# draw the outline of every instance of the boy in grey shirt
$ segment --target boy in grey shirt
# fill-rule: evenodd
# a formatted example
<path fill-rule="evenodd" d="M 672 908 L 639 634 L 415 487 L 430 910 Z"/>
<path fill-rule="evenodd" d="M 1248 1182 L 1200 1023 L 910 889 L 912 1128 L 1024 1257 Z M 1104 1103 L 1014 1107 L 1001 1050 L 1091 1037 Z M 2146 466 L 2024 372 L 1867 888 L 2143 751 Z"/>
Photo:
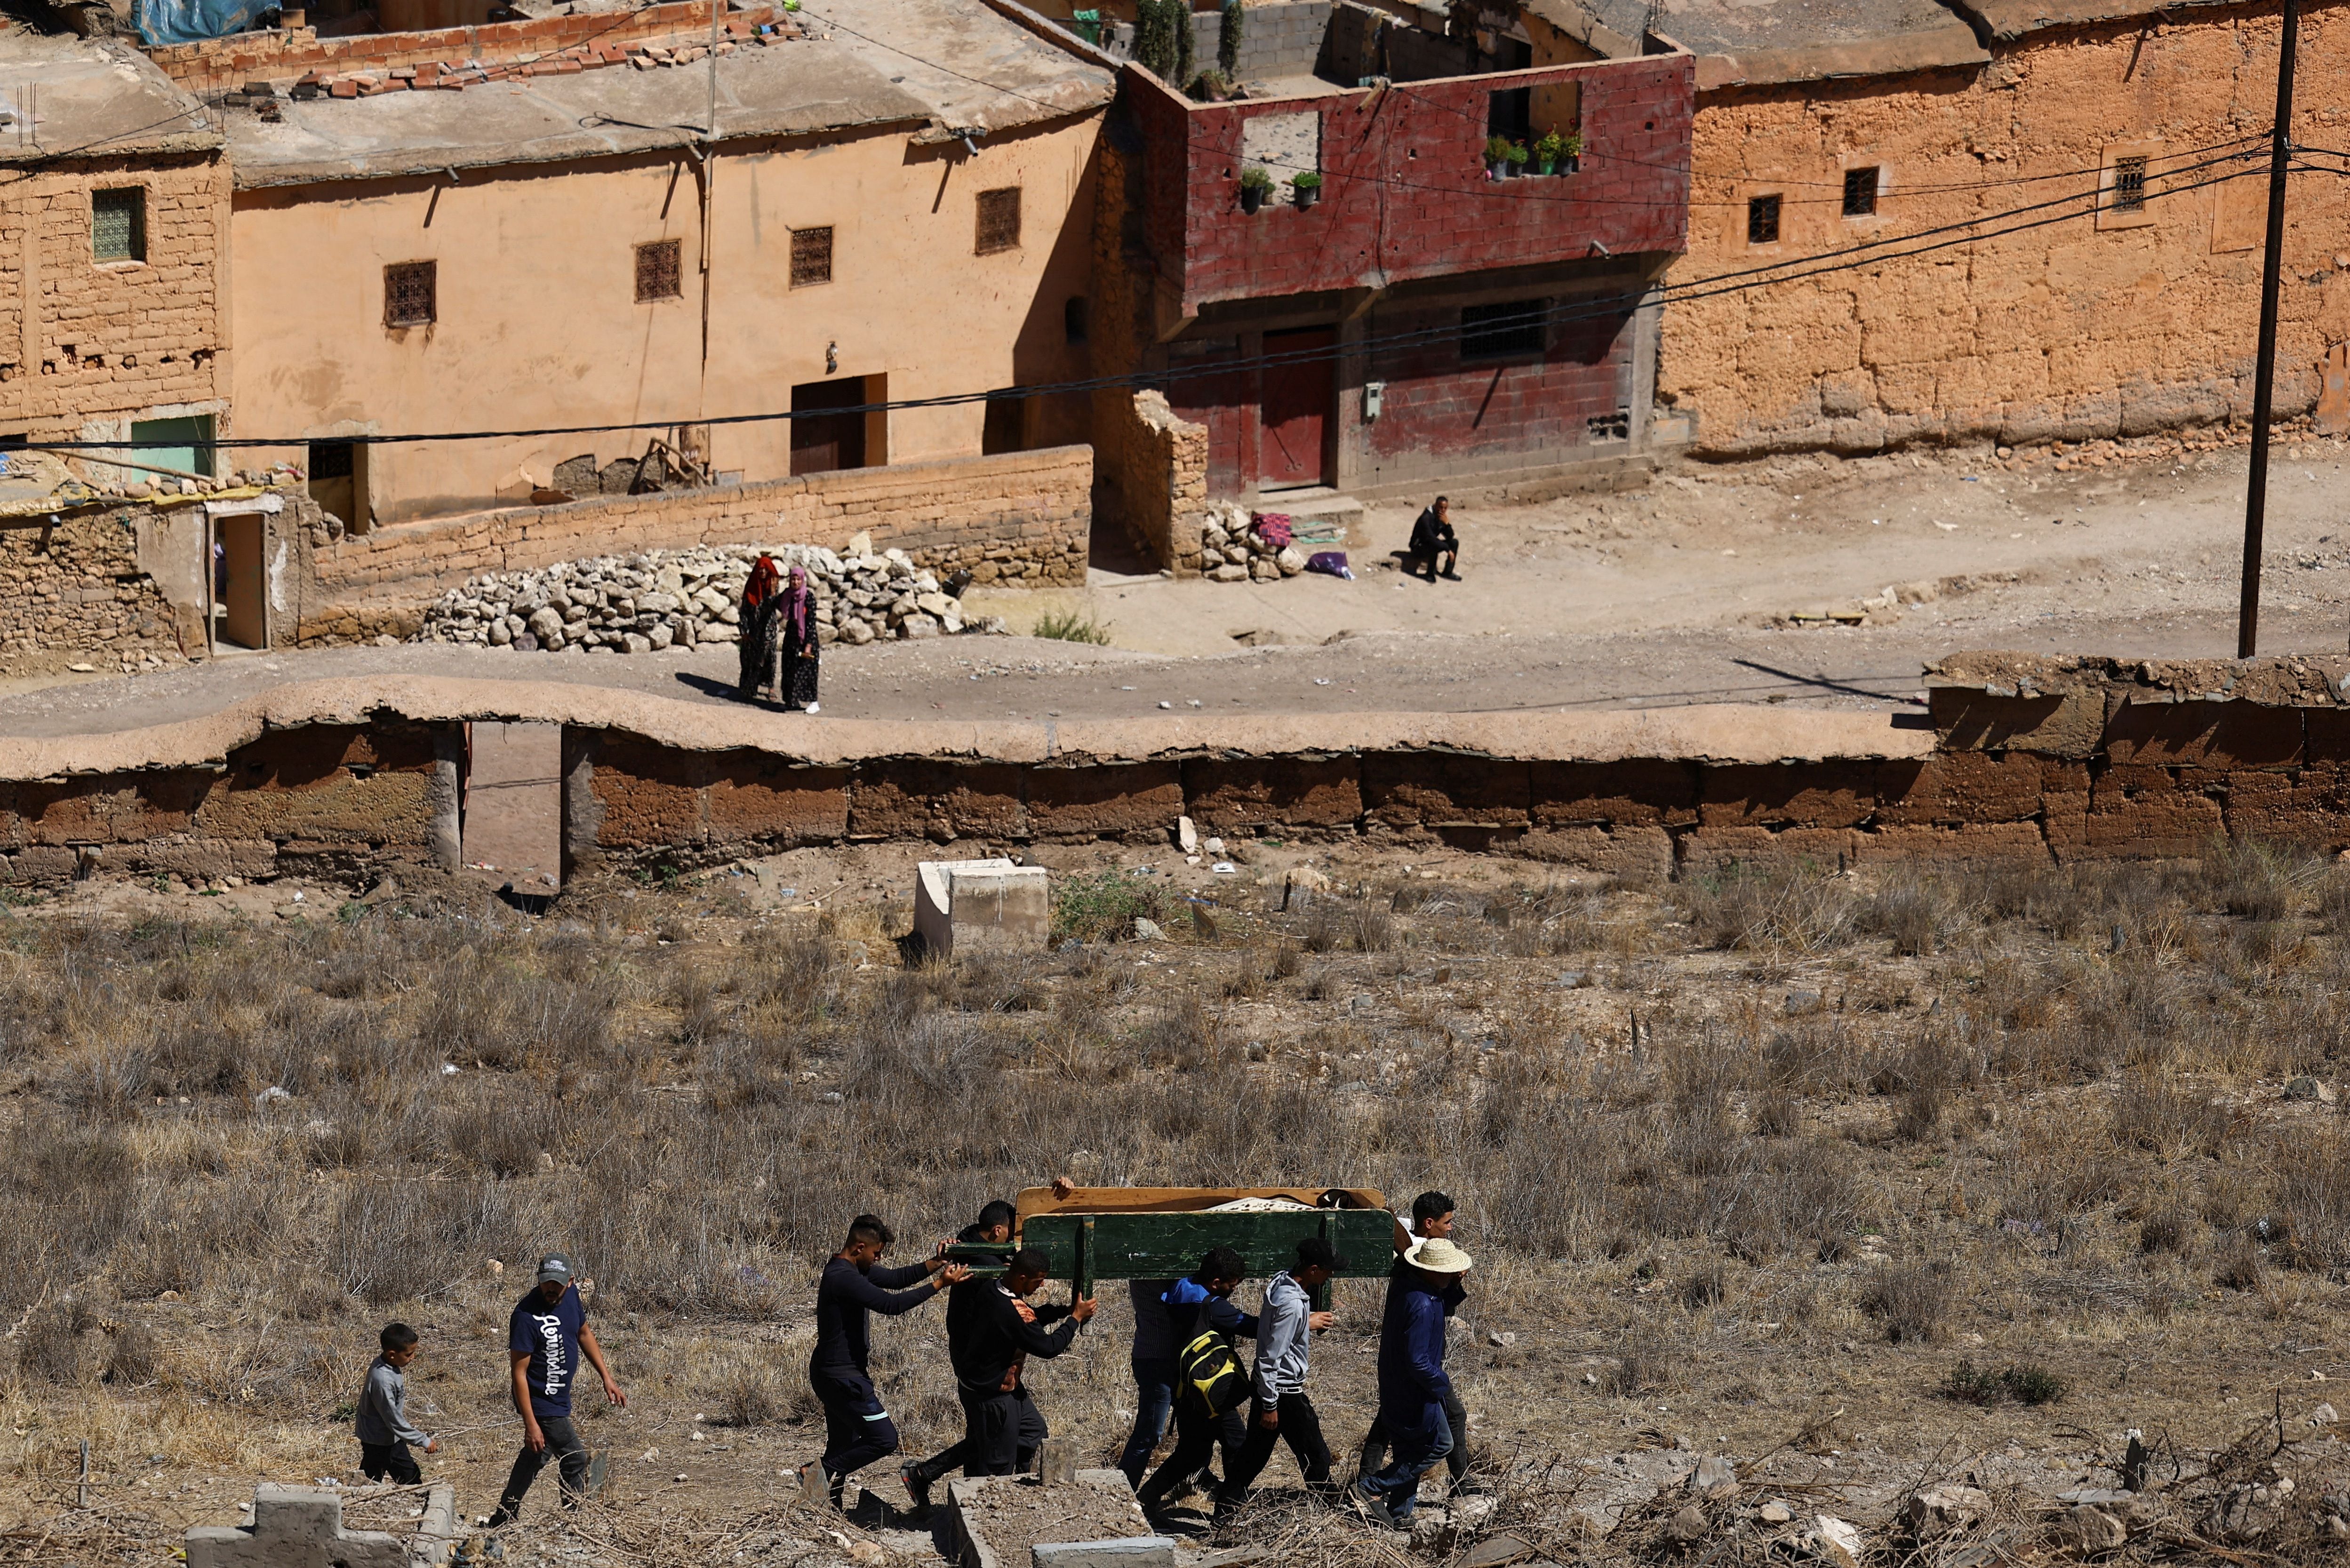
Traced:
<path fill-rule="evenodd" d="M 405 1324 L 392 1323 L 380 1332 L 380 1355 L 370 1363 L 359 1403 L 354 1430 L 361 1447 L 361 1471 L 369 1480 L 390 1480 L 401 1485 L 419 1485 L 422 1480 L 419 1466 L 408 1450 L 411 1445 L 420 1445 L 427 1454 L 437 1452 L 438 1442 L 411 1424 L 404 1413 L 405 1369 L 419 1355 L 419 1334 Z"/>

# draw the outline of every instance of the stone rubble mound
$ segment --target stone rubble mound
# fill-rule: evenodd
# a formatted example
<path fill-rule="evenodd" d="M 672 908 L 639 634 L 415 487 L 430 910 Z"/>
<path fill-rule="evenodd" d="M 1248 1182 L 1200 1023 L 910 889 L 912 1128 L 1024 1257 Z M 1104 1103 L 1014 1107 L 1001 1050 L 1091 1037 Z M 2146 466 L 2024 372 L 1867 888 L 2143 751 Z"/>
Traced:
<path fill-rule="evenodd" d="M 1202 526 L 1201 576 L 1217 582 L 1271 581 L 1301 574 L 1305 566 L 1305 556 L 1293 545 L 1275 547 L 1260 535 L 1247 508 L 1230 503 L 1211 505 Z"/>
<path fill-rule="evenodd" d="M 527 651 L 598 650 L 635 654 L 740 640 L 739 600 L 760 546 L 702 546 L 561 563 L 534 571 L 484 574 L 444 594 L 429 607 L 413 641 L 478 645 Z M 1005 630 L 1001 618 L 969 618 L 957 597 L 898 549 L 843 556 L 819 545 L 765 546 L 781 569 L 804 566 L 816 593 L 820 643 L 858 646 L 886 639 L 913 639 L 961 633 Z"/>

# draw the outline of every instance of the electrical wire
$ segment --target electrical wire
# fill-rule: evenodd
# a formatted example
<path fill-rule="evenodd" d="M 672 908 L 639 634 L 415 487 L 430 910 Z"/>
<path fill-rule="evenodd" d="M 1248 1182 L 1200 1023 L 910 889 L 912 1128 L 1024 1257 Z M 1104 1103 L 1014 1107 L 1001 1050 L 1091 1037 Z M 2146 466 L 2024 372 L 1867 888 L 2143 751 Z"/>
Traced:
<path fill-rule="evenodd" d="M 788 421 L 795 419 L 963 406 L 1007 396 L 1023 398 L 1128 389 L 1162 389 L 1175 382 L 1236 374 L 1243 370 L 1312 363 L 1439 340 L 1457 339 L 1461 328 L 1449 325 L 1339 344 L 1203 364 L 988 391 L 953 393 L 801 411 L 769 411 L 685 421 L 671 420 L 506 430 L 355 435 L 332 439 L 357 444 L 386 446 L 663 431 L 682 423 L 718 426 Z M 1641 309 L 1719 297 L 1874 266 L 2041 228 L 2094 213 L 2095 208 L 2047 213 L 2045 208 L 2096 200 L 2096 192 L 1814 256 L 1563 305 L 1545 306 L 1539 317 L 1546 325 L 1629 316 Z M 118 452 L 139 449 L 199 446 L 209 450 L 305 447 L 313 437 L 28 442 L 21 450 Z M 2267 173 L 2259 167 L 2147 193 L 2149 202 Z M 2033 213 L 2043 215 L 1985 233 L 1956 234 L 1999 217 Z"/>

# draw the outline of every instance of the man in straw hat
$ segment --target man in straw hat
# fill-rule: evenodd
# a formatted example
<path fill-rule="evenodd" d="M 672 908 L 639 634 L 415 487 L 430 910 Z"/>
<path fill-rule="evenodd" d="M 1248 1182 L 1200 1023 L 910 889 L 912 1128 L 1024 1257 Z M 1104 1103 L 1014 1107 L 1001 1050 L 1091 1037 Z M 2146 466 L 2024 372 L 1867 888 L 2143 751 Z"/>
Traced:
<path fill-rule="evenodd" d="M 1357 1483 L 1357 1495 L 1367 1514 L 1398 1529 L 1407 1528 L 1417 1503 L 1419 1479 L 1467 1435 L 1451 1431 L 1444 1409 L 1452 1388 L 1444 1368 L 1446 1341 L 1443 1294 L 1471 1265 L 1471 1258 L 1446 1238 L 1430 1236 L 1407 1251 L 1387 1300 L 1378 1359 L 1378 1416 L 1388 1431 L 1394 1453 L 1386 1468 Z"/>

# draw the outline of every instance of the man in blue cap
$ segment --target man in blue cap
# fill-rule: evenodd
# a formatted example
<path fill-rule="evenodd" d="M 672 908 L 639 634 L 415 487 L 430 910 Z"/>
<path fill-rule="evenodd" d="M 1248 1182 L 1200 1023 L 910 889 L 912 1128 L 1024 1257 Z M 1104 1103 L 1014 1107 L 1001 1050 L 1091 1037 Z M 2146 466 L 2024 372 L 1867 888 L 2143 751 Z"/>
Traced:
<path fill-rule="evenodd" d="M 608 1402 L 624 1408 L 628 1399 L 608 1369 L 577 1288 L 573 1261 L 559 1252 L 541 1259 L 534 1288 L 515 1305 L 510 1320 L 509 1348 L 513 1398 L 524 1423 L 525 1439 L 488 1528 L 501 1529 L 516 1518 L 524 1497 L 550 1457 L 558 1461 L 562 1499 L 566 1507 L 576 1507 L 586 1488 L 590 1452 L 572 1423 L 572 1397 L 582 1356 L 599 1376 Z"/>

